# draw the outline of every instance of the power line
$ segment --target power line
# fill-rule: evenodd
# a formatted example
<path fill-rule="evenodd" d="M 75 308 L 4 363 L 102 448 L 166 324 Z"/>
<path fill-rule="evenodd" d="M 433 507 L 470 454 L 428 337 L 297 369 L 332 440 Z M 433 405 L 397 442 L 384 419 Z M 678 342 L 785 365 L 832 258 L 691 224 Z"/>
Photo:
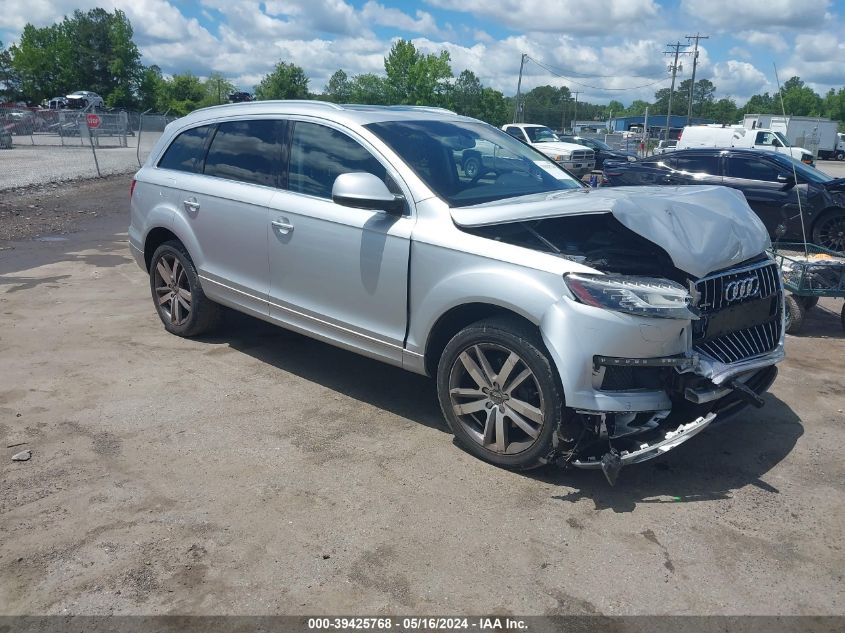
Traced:
<path fill-rule="evenodd" d="M 542 68 L 554 76 L 564 79 L 576 85 L 587 88 L 603 91 L 622 91 L 635 90 L 659 84 L 668 80 L 668 77 L 645 84 L 622 88 L 617 88 L 603 87 L 586 84 L 578 81 L 568 76 L 556 72 L 551 68 L 545 64 L 531 57 L 526 55 L 526 58 Z"/>
<path fill-rule="evenodd" d="M 544 62 L 540 62 L 537 60 L 532 60 L 548 69 L 552 69 L 560 73 L 570 76 L 589 79 L 592 78 L 619 78 L 628 77 L 631 75 L 602 75 L 590 73 L 583 73 L 567 69 Z M 658 77 L 652 77 L 642 76 L 646 79 L 658 79 Z"/>

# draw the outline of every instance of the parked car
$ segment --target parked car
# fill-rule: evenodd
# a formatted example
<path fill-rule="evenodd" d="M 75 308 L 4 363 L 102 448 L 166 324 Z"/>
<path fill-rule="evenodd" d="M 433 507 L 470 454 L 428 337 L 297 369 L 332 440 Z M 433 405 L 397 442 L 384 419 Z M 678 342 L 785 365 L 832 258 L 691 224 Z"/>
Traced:
<path fill-rule="evenodd" d="M 444 417 L 459 443 L 473 455 L 505 467 L 523 469 L 551 462 L 603 470 L 612 484 L 621 467 L 659 456 L 752 402 L 759 407 L 783 357 L 783 295 L 776 265 L 766 254 L 767 231 L 739 194 L 723 187 L 590 189 L 532 147 L 487 124 L 440 109 L 259 101 L 198 110 L 168 125 L 130 186 L 130 251 L 149 278 L 153 305 L 167 332 L 193 337 L 213 328 L 221 304 L 315 338 L 433 378 Z M 456 164 L 455 152 L 470 147 L 491 147 L 490 155 L 508 161 L 508 169 L 471 178 Z"/>
<path fill-rule="evenodd" d="M 750 130 L 740 126 L 728 127 L 712 125 L 685 126 L 677 143 L 677 149 L 710 148 L 728 148 L 732 147 L 762 150 L 774 153 L 780 153 L 797 159 L 809 165 L 813 164 L 815 159 L 811 151 L 798 147 L 792 147 L 782 133 L 767 129 L 760 129 Z"/>
<path fill-rule="evenodd" d="M 679 150 L 668 155 L 652 157 L 634 163 L 620 162 L 606 164 L 603 174 L 606 185 L 722 185 L 742 191 L 748 203 L 765 225 L 773 239 L 781 238 L 793 241 L 804 241 L 797 196 L 801 196 L 804 229 L 809 241 L 834 251 L 845 251 L 845 178 L 835 179 L 814 168 L 781 154 L 755 150 L 731 149 L 699 149 L 695 150 Z"/>
<path fill-rule="evenodd" d="M 540 125 L 519 123 L 504 125 L 501 129 L 521 141 L 536 148 L 555 162 L 579 178 L 591 172 L 595 167 L 595 156 L 593 151 L 581 145 L 564 142 L 548 127 Z"/>
<path fill-rule="evenodd" d="M 46 107 L 51 110 L 57 110 L 64 109 L 68 107 L 68 101 L 66 97 L 60 97 L 55 97 L 46 102 Z"/>
<path fill-rule="evenodd" d="M 576 136 L 563 135 L 559 137 L 562 141 L 584 146 L 593 150 L 595 158 L 595 169 L 601 169 L 605 160 L 627 160 L 632 161 L 637 160 L 637 155 L 631 152 L 612 148 L 606 143 L 600 140 Z"/>
<path fill-rule="evenodd" d="M 67 103 L 66 107 L 76 109 L 84 109 L 90 107 L 97 109 L 105 108 L 104 99 L 94 92 L 82 90 L 84 91 L 76 91 L 67 95 L 66 98 Z"/>
<path fill-rule="evenodd" d="M 669 140 L 660 140 L 656 146 L 653 151 L 654 155 L 661 155 L 677 149 L 677 145 L 678 141 L 675 139 Z"/>

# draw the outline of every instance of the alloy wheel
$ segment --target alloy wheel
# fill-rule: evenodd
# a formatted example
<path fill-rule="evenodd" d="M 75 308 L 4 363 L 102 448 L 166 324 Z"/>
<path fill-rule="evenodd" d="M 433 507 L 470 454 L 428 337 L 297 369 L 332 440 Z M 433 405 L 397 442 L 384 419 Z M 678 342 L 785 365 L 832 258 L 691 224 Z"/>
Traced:
<path fill-rule="evenodd" d="M 166 252 L 157 261 L 155 265 L 154 284 L 155 294 L 158 305 L 172 325 L 182 325 L 190 318 L 192 306 L 192 296 L 187 272 L 176 256 Z"/>
<path fill-rule="evenodd" d="M 451 368 L 449 380 L 449 395 L 453 412 L 469 437 L 486 449 L 497 454 L 516 454 L 529 449 L 541 434 L 544 422 L 544 400 L 537 378 L 519 354 L 501 345 L 492 343 L 479 343 L 468 347 L 458 354 Z"/>
<path fill-rule="evenodd" d="M 822 222 L 817 231 L 819 245 L 825 248 L 835 251 L 845 251 L 845 213 L 840 213 L 827 218 L 823 218 Z"/>

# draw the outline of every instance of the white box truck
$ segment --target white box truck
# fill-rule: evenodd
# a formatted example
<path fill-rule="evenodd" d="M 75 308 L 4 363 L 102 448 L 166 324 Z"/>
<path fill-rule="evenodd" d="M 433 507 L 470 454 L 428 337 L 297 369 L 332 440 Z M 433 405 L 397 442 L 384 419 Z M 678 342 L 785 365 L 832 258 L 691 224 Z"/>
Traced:
<path fill-rule="evenodd" d="M 838 133 L 838 122 L 823 117 L 793 116 L 782 116 L 767 114 L 749 114 L 744 117 L 743 126 L 748 129 L 769 129 L 781 133 L 788 140 L 791 145 L 804 148 L 813 153 L 815 157 L 828 160 L 832 159 L 845 160 L 845 148 Z"/>
<path fill-rule="evenodd" d="M 737 147 L 779 152 L 789 155 L 809 165 L 814 164 L 814 155 L 808 150 L 798 147 L 793 147 L 782 133 L 769 129 L 760 128 L 750 129 L 738 126 L 726 127 L 715 125 L 699 125 L 697 126 L 688 126 L 683 129 L 677 145 L 678 150 L 701 147 L 718 148 Z"/>

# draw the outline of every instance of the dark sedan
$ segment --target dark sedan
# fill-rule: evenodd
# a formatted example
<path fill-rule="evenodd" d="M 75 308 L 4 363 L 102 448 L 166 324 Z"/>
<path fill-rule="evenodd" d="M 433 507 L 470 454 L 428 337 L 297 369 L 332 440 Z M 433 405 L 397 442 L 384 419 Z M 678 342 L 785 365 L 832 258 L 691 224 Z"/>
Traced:
<path fill-rule="evenodd" d="M 601 169 L 605 160 L 622 161 L 632 161 L 637 159 L 636 154 L 612 148 L 601 140 L 568 135 L 559 135 L 559 138 L 563 141 L 580 145 L 590 148 L 594 151 L 596 169 Z"/>
<path fill-rule="evenodd" d="M 820 171 L 782 154 L 748 149 L 693 149 L 678 151 L 633 162 L 609 161 L 605 163 L 603 171 L 605 183 L 612 186 L 649 185 L 700 185 L 705 184 L 724 185 L 742 191 L 749 205 L 763 221 L 772 237 L 793 241 L 803 241 L 801 215 L 799 211 L 799 194 L 807 240 L 831 250 L 845 251 L 845 178 L 834 179 Z"/>

